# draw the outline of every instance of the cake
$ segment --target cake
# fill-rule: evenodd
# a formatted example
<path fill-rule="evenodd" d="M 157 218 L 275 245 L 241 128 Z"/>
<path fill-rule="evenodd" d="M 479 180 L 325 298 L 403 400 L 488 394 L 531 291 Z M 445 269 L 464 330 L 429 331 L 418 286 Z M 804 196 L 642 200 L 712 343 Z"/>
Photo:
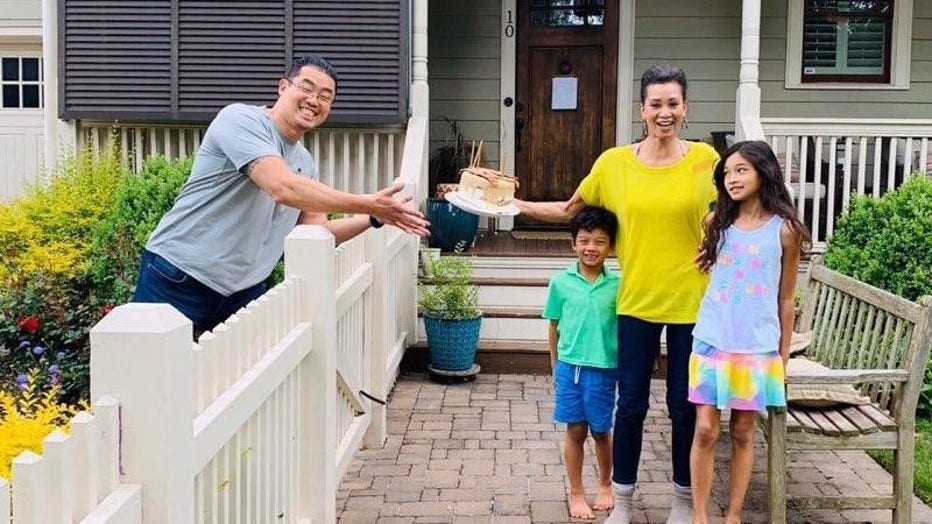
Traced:
<path fill-rule="evenodd" d="M 505 206 L 513 201 L 518 183 L 516 178 L 491 169 L 479 167 L 470 167 L 462 170 L 458 190 L 478 200 L 484 201 L 494 206 Z"/>

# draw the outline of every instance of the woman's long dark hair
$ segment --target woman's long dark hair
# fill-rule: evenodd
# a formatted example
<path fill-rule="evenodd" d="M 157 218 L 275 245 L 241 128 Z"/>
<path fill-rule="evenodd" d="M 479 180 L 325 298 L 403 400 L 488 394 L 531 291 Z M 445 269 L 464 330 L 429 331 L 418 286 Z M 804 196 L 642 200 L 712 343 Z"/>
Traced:
<path fill-rule="evenodd" d="M 785 183 L 783 174 L 775 154 L 765 141 L 742 141 L 734 144 L 725 151 L 714 169 L 714 182 L 718 192 L 713 218 L 705 223 L 704 228 L 705 235 L 701 246 L 703 255 L 700 266 L 711 267 L 717 259 L 718 252 L 721 246 L 725 230 L 733 224 L 738 215 L 740 203 L 730 198 L 725 185 L 725 164 L 727 159 L 737 153 L 749 162 L 757 172 L 760 180 L 759 198 L 764 209 L 783 218 L 795 232 L 801 236 L 801 251 L 806 253 L 811 245 L 810 235 L 805 225 L 799 220 L 791 197 Z"/>

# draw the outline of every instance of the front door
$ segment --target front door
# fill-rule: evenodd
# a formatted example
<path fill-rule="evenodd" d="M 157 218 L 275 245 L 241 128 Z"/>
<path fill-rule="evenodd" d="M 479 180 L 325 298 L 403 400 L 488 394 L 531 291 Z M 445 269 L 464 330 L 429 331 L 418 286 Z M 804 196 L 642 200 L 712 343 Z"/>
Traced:
<path fill-rule="evenodd" d="M 569 198 L 600 153 L 615 144 L 615 131 L 618 22 L 618 0 L 518 0 L 517 67 L 515 113 L 515 170 L 521 185 L 519 196 L 534 201 L 565 200 Z M 519 225 L 529 226 L 535 223 L 519 216 Z"/>

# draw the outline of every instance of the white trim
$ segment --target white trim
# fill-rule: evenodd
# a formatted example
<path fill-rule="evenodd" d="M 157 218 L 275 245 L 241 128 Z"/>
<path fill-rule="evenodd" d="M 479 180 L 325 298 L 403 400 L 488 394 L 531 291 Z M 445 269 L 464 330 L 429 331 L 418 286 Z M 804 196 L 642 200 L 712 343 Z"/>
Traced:
<path fill-rule="evenodd" d="M 787 17 L 785 74 L 785 89 L 846 90 L 908 90 L 910 86 L 910 76 L 912 29 L 913 0 L 898 0 L 894 2 L 893 32 L 890 71 L 891 82 L 886 84 L 828 83 L 801 83 L 801 59 L 802 53 L 804 0 L 788 0 Z"/>
<path fill-rule="evenodd" d="M 501 23 L 501 54 L 500 77 L 500 130 L 499 153 L 500 165 L 499 169 L 506 173 L 515 173 L 514 124 L 515 120 L 516 84 L 517 24 L 517 0 L 502 0 Z M 511 230 L 515 226 L 513 217 L 498 218 L 497 230 Z M 506 98 L 512 98 L 512 103 L 509 107 L 503 103 Z"/>
<path fill-rule="evenodd" d="M 837 136 L 903 137 L 932 136 L 932 119 L 873 119 L 851 118 L 805 118 L 783 117 L 766 117 L 760 119 L 767 135 L 824 136 L 828 137 Z"/>
<path fill-rule="evenodd" d="M 617 93 L 616 106 L 616 144 L 621 145 L 631 141 L 632 114 L 634 107 L 634 89 L 633 84 L 635 25 L 636 0 L 619 0 L 619 26 L 617 60 L 618 68 L 616 82 Z"/>

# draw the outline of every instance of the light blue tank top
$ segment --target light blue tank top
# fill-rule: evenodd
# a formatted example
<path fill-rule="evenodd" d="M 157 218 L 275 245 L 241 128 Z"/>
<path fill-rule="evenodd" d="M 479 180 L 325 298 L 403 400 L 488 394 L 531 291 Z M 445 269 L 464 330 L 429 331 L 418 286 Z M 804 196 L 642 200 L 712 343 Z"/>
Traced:
<path fill-rule="evenodd" d="M 776 214 L 755 230 L 744 231 L 732 225 L 726 230 L 716 262 L 712 268 L 710 282 L 701 303 L 697 322 L 693 332 L 694 337 L 722 351 L 738 353 L 763 353 L 779 351 L 780 327 L 778 312 L 778 301 L 782 263 L 782 249 L 780 235 L 783 219 Z"/>

